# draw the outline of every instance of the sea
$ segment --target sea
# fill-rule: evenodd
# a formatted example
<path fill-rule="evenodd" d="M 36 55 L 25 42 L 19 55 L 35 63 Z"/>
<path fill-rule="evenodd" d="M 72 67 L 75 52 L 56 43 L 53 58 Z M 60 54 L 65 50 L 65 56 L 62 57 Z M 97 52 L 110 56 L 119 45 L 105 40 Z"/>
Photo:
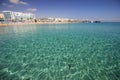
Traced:
<path fill-rule="evenodd" d="M 103 22 L 99 23 L 77 23 L 55 24 L 36 24 L 20 26 L 8 26 L 0 27 L 0 80 L 120 80 L 120 22 Z"/>

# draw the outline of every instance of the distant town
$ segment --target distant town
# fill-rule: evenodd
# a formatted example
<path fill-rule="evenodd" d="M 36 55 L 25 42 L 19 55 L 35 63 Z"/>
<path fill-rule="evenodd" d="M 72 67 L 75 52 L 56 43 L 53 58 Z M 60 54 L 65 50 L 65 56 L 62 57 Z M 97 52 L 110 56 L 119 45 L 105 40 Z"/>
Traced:
<path fill-rule="evenodd" d="M 24 23 L 69 23 L 76 22 L 91 23 L 95 23 L 93 22 L 98 23 L 101 21 L 97 21 L 83 20 L 74 19 L 64 18 L 37 18 L 35 14 L 31 13 L 16 12 L 12 11 L 1 11 L 0 14 L 0 24 L 9 24 Z"/>

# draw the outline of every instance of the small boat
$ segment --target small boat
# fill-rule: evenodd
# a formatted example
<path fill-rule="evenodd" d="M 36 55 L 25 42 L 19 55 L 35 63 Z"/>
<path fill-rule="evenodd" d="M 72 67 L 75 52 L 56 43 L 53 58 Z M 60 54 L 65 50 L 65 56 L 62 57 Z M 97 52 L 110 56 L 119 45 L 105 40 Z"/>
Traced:
<path fill-rule="evenodd" d="M 93 23 L 101 23 L 101 21 L 93 21 Z"/>

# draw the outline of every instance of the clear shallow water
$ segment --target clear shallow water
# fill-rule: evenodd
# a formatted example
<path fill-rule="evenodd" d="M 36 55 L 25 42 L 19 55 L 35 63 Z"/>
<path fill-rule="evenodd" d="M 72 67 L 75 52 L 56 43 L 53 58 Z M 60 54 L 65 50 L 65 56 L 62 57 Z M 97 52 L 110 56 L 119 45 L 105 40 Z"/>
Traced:
<path fill-rule="evenodd" d="M 120 78 L 120 23 L 97 23 L 99 24 L 93 23 L 76 23 L 74 24 L 57 24 L 35 25 L 17 26 L 11 27 L 13 26 L 7 27 L 0 27 L 0 80 L 119 80 Z"/>

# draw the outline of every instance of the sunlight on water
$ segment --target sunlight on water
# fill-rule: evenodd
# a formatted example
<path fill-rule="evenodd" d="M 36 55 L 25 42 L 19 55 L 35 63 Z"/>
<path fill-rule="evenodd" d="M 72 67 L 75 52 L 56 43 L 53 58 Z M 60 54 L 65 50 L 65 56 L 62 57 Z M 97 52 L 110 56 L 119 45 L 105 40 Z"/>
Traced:
<path fill-rule="evenodd" d="M 37 25 L 19 26 L 15 27 L 17 26 L 11 27 L 13 26 L 5 27 L 0 27 L 0 80 L 119 80 L 120 78 L 120 23 L 74 23 L 72 24 L 51 24 Z"/>

